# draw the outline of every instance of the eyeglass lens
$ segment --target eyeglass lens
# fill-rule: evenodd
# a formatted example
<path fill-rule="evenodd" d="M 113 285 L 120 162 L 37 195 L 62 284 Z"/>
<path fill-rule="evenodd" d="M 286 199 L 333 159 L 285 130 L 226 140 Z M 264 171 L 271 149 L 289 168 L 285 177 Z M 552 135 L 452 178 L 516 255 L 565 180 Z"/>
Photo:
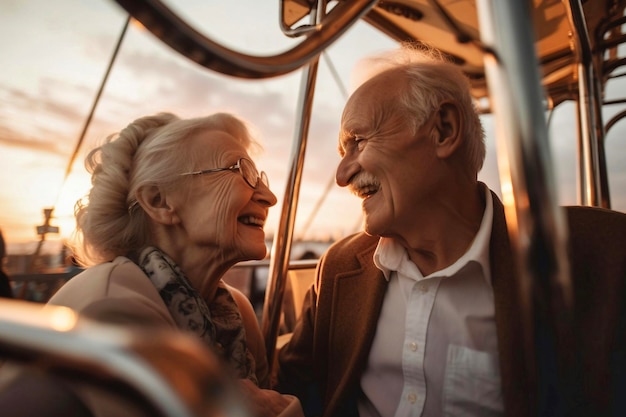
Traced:
<path fill-rule="evenodd" d="M 245 180 L 252 188 L 256 188 L 260 179 L 265 186 L 269 186 L 267 176 L 263 171 L 260 175 L 257 169 L 254 164 L 250 161 L 246 159 L 242 158 L 239 162 L 241 173 Z"/>

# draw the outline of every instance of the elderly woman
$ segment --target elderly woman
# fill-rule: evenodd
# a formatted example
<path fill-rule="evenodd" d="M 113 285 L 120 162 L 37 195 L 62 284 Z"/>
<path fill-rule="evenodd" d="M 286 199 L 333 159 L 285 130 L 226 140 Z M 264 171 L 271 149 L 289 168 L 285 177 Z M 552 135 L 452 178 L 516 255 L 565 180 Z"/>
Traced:
<path fill-rule="evenodd" d="M 276 204 L 276 198 L 269 188 L 266 174 L 257 170 L 248 153 L 259 145 L 251 136 L 244 123 L 232 115 L 221 113 L 201 118 L 182 120 L 171 114 L 163 113 L 138 119 L 89 154 L 85 163 L 92 176 L 92 185 L 87 201 L 77 203 L 76 214 L 78 243 L 74 249 L 79 261 L 90 268 L 72 279 L 51 298 L 50 304 L 69 306 L 89 318 L 123 325 L 166 326 L 194 333 L 217 353 L 244 382 L 241 386 L 253 400 L 256 414 L 276 415 L 286 408 L 293 409 L 295 399 L 267 390 L 257 390 L 269 386 L 269 375 L 265 349 L 254 310 L 246 296 L 222 281 L 223 274 L 239 261 L 264 259 L 266 252 L 264 226 L 270 207 Z M 107 405 L 87 398 L 86 402 L 99 415 L 118 415 Z"/>

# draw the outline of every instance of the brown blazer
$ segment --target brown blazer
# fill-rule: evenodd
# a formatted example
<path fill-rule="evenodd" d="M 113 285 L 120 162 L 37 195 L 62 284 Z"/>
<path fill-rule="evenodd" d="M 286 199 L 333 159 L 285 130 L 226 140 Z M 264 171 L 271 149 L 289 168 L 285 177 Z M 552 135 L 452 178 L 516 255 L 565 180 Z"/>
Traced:
<path fill-rule="evenodd" d="M 387 282 L 371 260 L 379 239 L 360 232 L 333 245 L 320 261 L 315 284 L 307 295 L 300 320 L 289 343 L 279 352 L 278 389 L 299 396 L 306 414 L 341 417 L 357 415 L 356 402 L 361 374 L 366 365 L 386 289 Z M 582 416 L 607 414 L 612 396 L 608 388 L 612 383 L 608 363 L 610 358 L 624 358 L 624 330 L 626 323 L 623 305 L 626 276 L 626 215 L 608 210 L 578 207 L 567 209 L 570 238 L 571 265 L 576 305 L 574 317 L 577 328 L 573 350 L 581 367 L 574 371 L 580 383 L 574 387 L 577 397 L 585 399 L 575 406 Z M 493 192 L 494 215 L 490 248 L 492 282 L 494 291 L 502 386 L 506 416 L 534 416 L 537 403 L 535 377 L 525 369 L 524 352 L 533 352 L 532 347 L 524 347 L 520 301 L 516 284 L 516 272 L 502 204 Z M 621 326 L 619 335 L 614 331 Z"/>

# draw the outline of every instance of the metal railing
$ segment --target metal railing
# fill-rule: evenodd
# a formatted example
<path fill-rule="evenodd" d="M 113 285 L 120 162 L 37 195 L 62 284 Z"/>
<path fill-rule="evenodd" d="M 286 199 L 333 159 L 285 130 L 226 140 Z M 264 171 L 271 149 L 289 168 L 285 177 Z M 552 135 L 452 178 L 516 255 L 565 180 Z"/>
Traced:
<path fill-rule="evenodd" d="M 3 300 L 0 304 L 0 360 L 23 365 L 25 370 L 34 368 L 84 388 L 92 387 L 116 394 L 152 415 L 176 417 L 209 416 L 247 416 L 247 412 L 243 407 L 234 385 L 215 356 L 196 338 L 179 332 L 141 328 L 129 330 L 97 323 L 81 318 L 72 310 L 64 307 L 48 306 L 16 300 Z"/>

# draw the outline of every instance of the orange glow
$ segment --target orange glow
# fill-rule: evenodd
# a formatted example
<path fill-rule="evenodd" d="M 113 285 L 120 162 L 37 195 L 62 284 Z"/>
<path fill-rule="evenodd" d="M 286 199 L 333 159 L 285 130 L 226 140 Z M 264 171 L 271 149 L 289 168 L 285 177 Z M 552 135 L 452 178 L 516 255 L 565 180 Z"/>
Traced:
<path fill-rule="evenodd" d="M 141 31 L 145 31 L 146 30 L 142 23 L 135 19 L 131 18 L 130 23 L 134 28 Z"/>
<path fill-rule="evenodd" d="M 71 330 L 75 327 L 77 320 L 77 314 L 72 310 L 68 308 L 64 307 L 56 307 L 51 311 L 49 313 L 49 324 L 54 330 L 59 331 L 67 331 Z"/>
<path fill-rule="evenodd" d="M 76 202 L 87 194 L 91 186 L 89 174 L 83 170 L 72 174 L 68 178 L 60 191 L 54 213 L 55 225 L 60 226 L 60 232 L 59 237 L 64 240 L 68 239 L 74 231 L 75 227 L 74 208 Z"/>

